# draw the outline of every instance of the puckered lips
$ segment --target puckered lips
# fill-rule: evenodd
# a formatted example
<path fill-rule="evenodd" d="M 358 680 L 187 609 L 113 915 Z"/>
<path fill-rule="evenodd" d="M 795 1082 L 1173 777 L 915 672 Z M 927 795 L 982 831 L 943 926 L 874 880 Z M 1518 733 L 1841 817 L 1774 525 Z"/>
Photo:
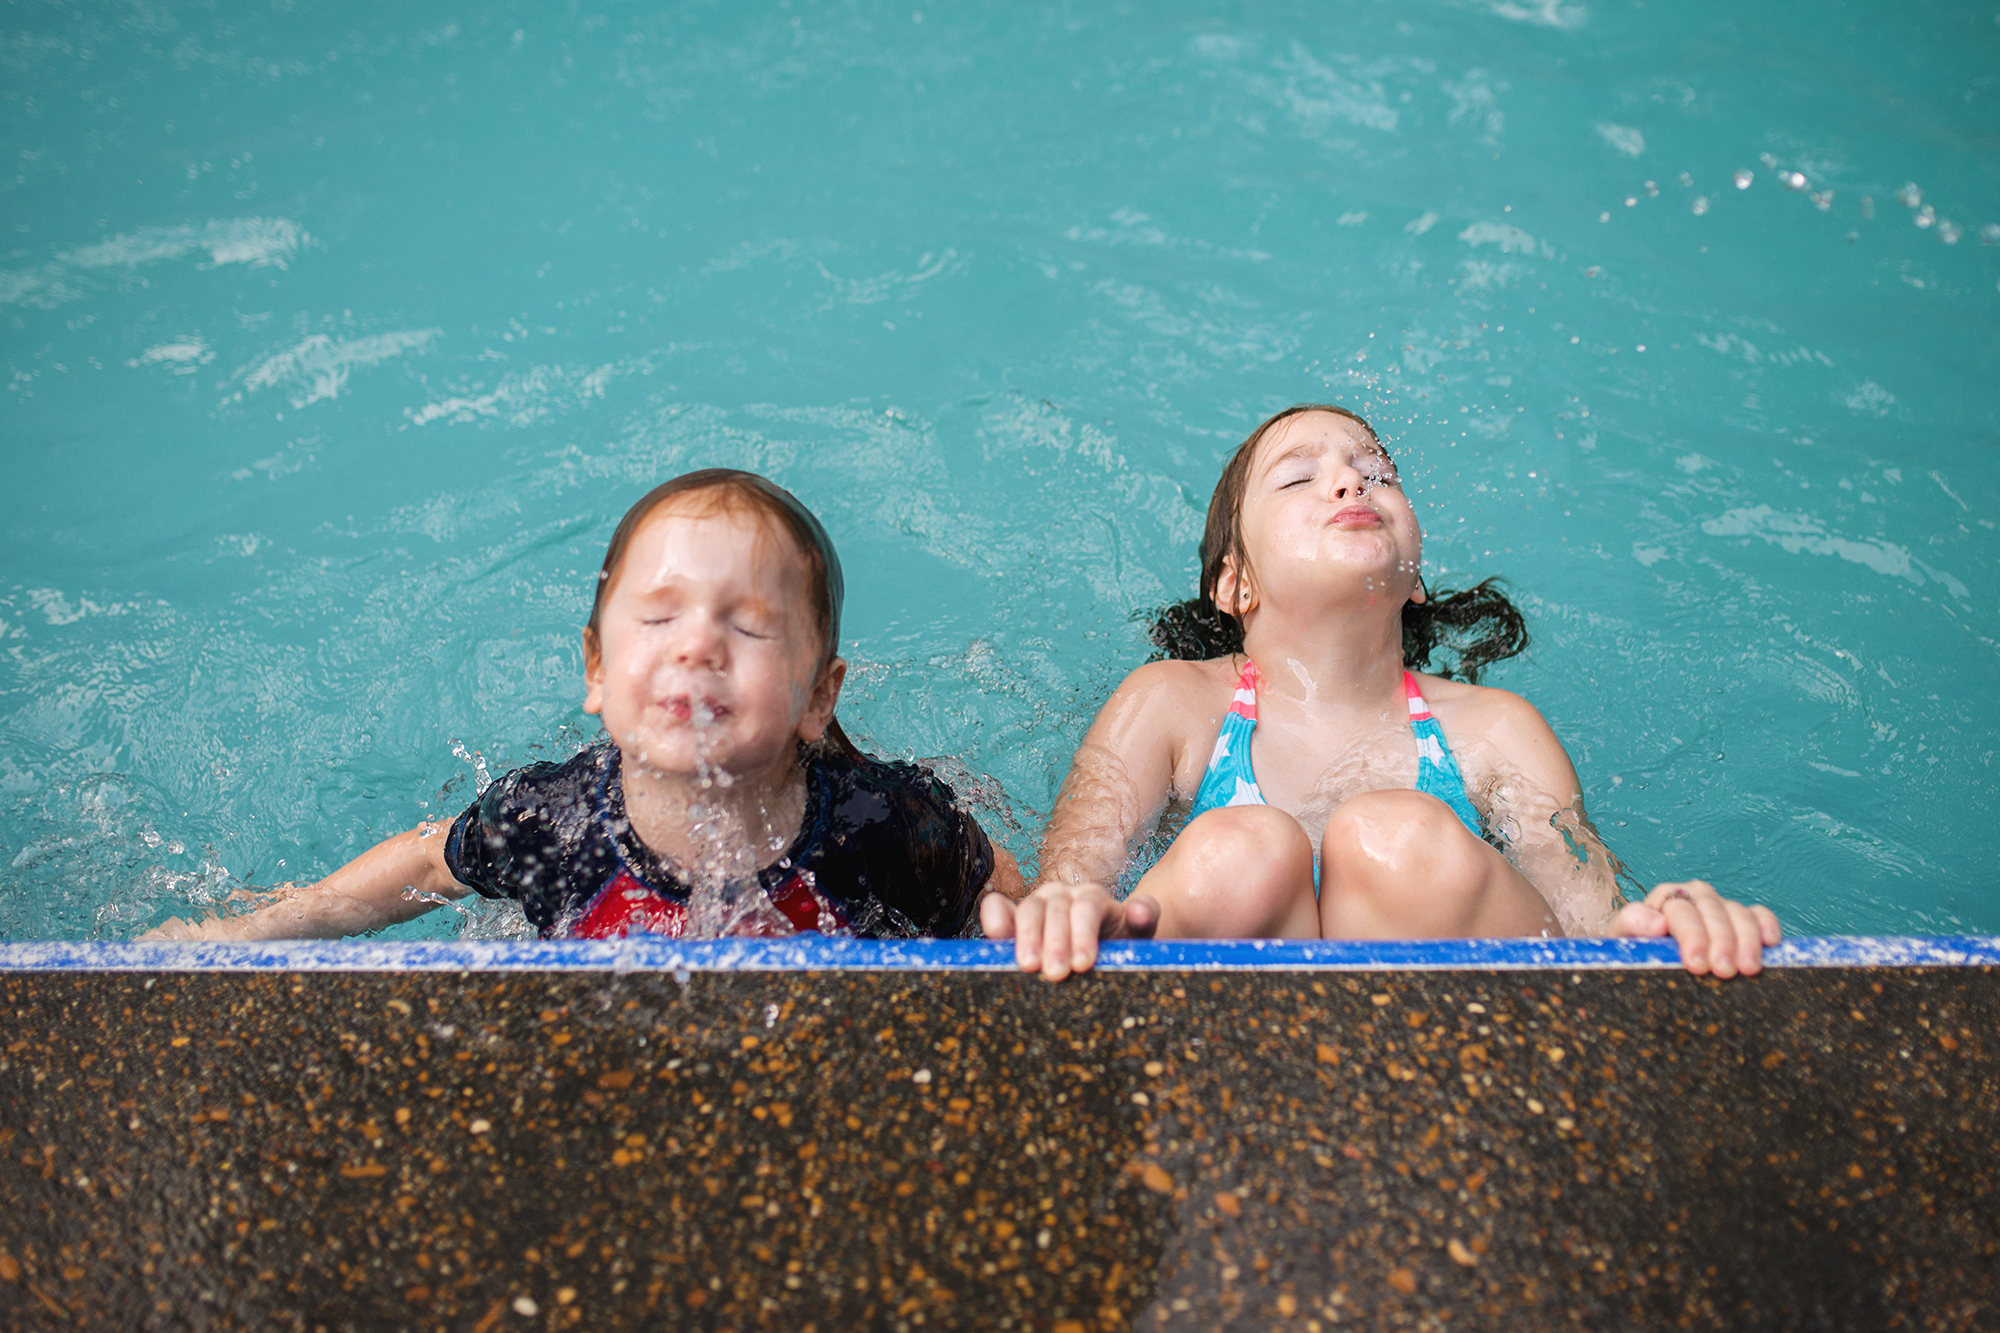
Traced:
<path fill-rule="evenodd" d="M 1339 510 L 1331 520 L 1333 526 L 1349 528 L 1381 527 L 1383 522 L 1380 516 L 1371 506 L 1363 504 L 1350 504 Z"/>

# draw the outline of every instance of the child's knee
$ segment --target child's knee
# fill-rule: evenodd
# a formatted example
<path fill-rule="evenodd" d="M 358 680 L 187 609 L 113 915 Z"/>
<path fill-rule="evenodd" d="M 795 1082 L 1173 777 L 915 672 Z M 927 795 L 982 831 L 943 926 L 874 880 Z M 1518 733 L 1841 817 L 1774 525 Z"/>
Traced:
<path fill-rule="evenodd" d="M 1346 801 L 1330 816 L 1322 846 L 1327 881 L 1395 883 L 1405 888 L 1416 882 L 1438 893 L 1476 883 L 1484 874 L 1482 843 L 1474 839 L 1450 807 L 1427 793 L 1403 789 L 1368 792 Z"/>
<path fill-rule="evenodd" d="M 1176 862 L 1164 879 L 1162 930 L 1168 934 L 1252 937 L 1316 933 L 1312 848 L 1303 830 L 1292 816 L 1262 805 L 1215 809 L 1192 821 L 1175 841 Z"/>
<path fill-rule="evenodd" d="M 1312 872 L 1313 854 L 1309 839 L 1295 818 L 1270 806 L 1253 805 L 1217 808 L 1203 814 L 1189 824 L 1180 837 L 1191 840 L 1189 849 L 1205 872 L 1226 874 L 1231 880 L 1287 885 Z"/>

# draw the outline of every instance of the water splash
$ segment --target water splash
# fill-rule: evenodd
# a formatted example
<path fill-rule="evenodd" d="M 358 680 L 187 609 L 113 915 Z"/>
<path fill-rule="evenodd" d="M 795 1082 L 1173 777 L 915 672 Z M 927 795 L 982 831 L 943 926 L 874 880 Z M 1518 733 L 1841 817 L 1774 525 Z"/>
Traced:
<path fill-rule="evenodd" d="M 471 766 L 475 781 L 475 796 L 482 796 L 492 783 L 492 779 L 483 756 L 483 752 L 469 751 L 460 739 L 453 738 L 451 745 L 452 753 L 463 762 Z"/>
<path fill-rule="evenodd" d="M 763 848 L 751 834 L 738 807 L 721 796 L 735 785 L 735 777 L 714 762 L 716 715 L 706 701 L 696 700 L 692 720 L 696 743 L 698 790 L 704 794 L 689 805 L 689 840 L 694 850 L 693 863 L 686 867 L 690 884 L 685 935 L 694 938 L 719 938 L 734 935 L 774 936 L 796 934 L 798 929 L 774 906 L 758 880 Z"/>

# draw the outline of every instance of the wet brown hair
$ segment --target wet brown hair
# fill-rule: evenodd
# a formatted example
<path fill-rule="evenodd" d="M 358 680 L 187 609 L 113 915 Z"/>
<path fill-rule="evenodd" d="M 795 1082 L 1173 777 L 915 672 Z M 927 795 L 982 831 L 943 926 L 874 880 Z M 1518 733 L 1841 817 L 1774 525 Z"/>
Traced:
<path fill-rule="evenodd" d="M 1201 567 L 1197 597 L 1159 609 L 1149 629 L 1149 638 L 1165 657 L 1183 660 L 1204 660 L 1243 652 L 1244 630 L 1239 617 L 1216 604 L 1215 594 L 1226 565 L 1232 561 L 1240 576 L 1250 568 L 1242 536 L 1241 511 L 1258 445 L 1278 424 L 1305 413 L 1326 412 L 1358 423 L 1387 455 L 1372 425 L 1359 414 L 1335 404 L 1301 403 L 1266 418 L 1239 446 L 1226 463 L 1211 499 L 1199 552 Z M 1409 602 L 1402 609 L 1403 654 L 1406 667 L 1475 682 L 1489 665 L 1524 652 L 1530 641 L 1523 616 L 1499 588 L 1499 580 L 1490 578 L 1462 591 L 1438 590 L 1421 603 Z M 1458 660 L 1433 669 L 1429 660 L 1440 647 L 1455 651 Z"/>
<path fill-rule="evenodd" d="M 808 594 L 823 644 L 816 670 L 824 671 L 837 654 L 845 580 L 838 556 L 823 526 L 795 496 L 758 474 L 736 469 L 712 468 L 688 472 L 653 488 L 627 511 L 612 534 L 596 583 L 592 608 L 585 631 L 594 644 L 599 641 L 602 609 L 635 532 L 656 509 L 673 500 L 702 495 L 707 505 L 696 513 L 750 512 L 766 519 L 787 536 L 806 565 Z M 860 754 L 836 719 L 830 719 L 823 743 L 852 757 Z"/>

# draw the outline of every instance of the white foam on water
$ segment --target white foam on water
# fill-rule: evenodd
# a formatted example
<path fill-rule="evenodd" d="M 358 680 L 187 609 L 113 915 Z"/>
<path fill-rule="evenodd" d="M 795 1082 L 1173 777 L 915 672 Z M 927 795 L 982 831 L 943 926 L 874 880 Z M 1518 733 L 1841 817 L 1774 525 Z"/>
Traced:
<path fill-rule="evenodd" d="M 1767 505 L 1731 509 L 1717 517 L 1702 521 L 1701 528 L 1707 535 L 1722 537 L 1757 537 L 1793 554 L 1831 555 L 1887 575 L 1922 585 L 1928 576 L 1959 598 L 1969 597 L 1970 591 L 1962 581 L 1921 561 L 1900 545 L 1877 539 L 1855 539 L 1828 533 L 1822 524 L 1806 515 L 1780 512 Z"/>
<path fill-rule="evenodd" d="M 1541 248 L 1535 238 L 1522 228 L 1508 224 L 1489 222 L 1477 222 L 1468 226 L 1458 234 L 1458 240 L 1471 246 L 1496 245 L 1503 253 L 1533 255 Z"/>
<path fill-rule="evenodd" d="M 342 392 L 353 369 L 370 367 L 409 351 L 422 351 L 443 333 L 439 328 L 391 332 L 350 339 L 338 339 L 318 333 L 239 372 L 244 393 L 255 393 L 284 383 L 295 386 L 289 398 L 294 409 L 337 397 Z"/>
<path fill-rule="evenodd" d="M 212 265 L 243 264 L 252 267 L 283 267 L 311 238 L 297 223 L 285 218 L 252 217 L 212 220 L 204 224 L 142 229 L 58 255 L 58 261 L 77 268 L 96 269 L 120 266 L 130 267 L 182 257 L 196 251 L 206 251 Z"/>
<path fill-rule="evenodd" d="M 1515 21 L 1567 31 L 1582 27 L 1588 20 L 1588 11 L 1584 6 L 1564 4 L 1557 0 L 1532 0 L 1527 4 L 1518 4 L 1508 0 L 1495 0 L 1487 6 L 1495 16 Z"/>
<path fill-rule="evenodd" d="M 1636 128 L 1606 122 L 1596 125 L 1595 130 L 1604 141 L 1621 154 L 1636 158 L 1644 153 L 1646 145 L 1642 132 Z"/>

